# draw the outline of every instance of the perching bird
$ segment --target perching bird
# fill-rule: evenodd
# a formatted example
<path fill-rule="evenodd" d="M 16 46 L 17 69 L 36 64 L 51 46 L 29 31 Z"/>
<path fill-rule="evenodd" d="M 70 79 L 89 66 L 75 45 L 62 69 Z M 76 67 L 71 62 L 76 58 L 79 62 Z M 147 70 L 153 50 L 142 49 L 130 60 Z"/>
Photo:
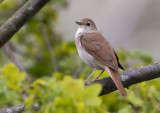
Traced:
<path fill-rule="evenodd" d="M 86 18 L 85 18 L 80 21 L 81 22 L 76 22 L 78 25 L 78 29 L 75 36 L 76 45 L 78 52 L 79 55 L 83 62 L 89 66 L 94 69 L 94 70 L 89 77 L 85 80 L 85 84 L 87 84 L 88 79 L 93 75 L 96 70 L 102 70 L 102 71 L 98 77 L 94 80 L 97 80 L 99 77 L 104 71 L 104 70 L 107 71 L 110 76 L 114 82 L 117 88 L 121 94 L 122 96 L 126 96 L 126 92 L 122 84 L 119 76 L 118 67 L 124 70 L 124 69 L 119 62 L 119 59 L 116 53 L 107 40 L 98 32 L 95 24 L 92 19 Z"/>

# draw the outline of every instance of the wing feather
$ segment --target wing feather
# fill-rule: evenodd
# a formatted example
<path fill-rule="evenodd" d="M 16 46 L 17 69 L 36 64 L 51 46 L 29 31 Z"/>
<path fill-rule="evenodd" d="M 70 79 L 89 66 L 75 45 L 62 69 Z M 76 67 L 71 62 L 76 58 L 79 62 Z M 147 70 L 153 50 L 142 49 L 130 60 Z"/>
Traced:
<path fill-rule="evenodd" d="M 82 35 L 81 39 L 79 40 L 81 40 L 81 44 L 84 49 L 90 54 L 94 57 L 94 59 L 98 61 L 100 63 L 104 65 L 113 69 L 114 70 L 118 71 L 118 64 L 117 59 L 114 52 L 113 48 L 112 48 L 107 40 L 105 40 L 105 38 L 101 35 L 98 33 L 90 33 Z"/>

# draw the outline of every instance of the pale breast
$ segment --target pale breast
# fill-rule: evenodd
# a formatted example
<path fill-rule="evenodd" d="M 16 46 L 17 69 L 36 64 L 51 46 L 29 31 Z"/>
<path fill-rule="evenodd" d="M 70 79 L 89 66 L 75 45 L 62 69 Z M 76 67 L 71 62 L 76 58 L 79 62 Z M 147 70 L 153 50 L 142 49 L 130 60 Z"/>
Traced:
<path fill-rule="evenodd" d="M 78 53 L 80 57 L 83 61 L 83 62 L 92 68 L 102 69 L 99 63 L 86 51 L 85 51 L 81 45 L 80 39 L 81 35 L 84 35 L 82 34 L 76 33 L 76 38 L 75 39 L 78 52 Z"/>
<path fill-rule="evenodd" d="M 80 46 L 76 48 L 78 48 L 78 53 L 80 57 L 83 61 L 83 62 L 92 68 L 96 67 L 95 65 L 94 67 L 94 62 L 95 62 L 94 58 L 87 52 L 82 48 L 80 44 L 77 46 Z"/>

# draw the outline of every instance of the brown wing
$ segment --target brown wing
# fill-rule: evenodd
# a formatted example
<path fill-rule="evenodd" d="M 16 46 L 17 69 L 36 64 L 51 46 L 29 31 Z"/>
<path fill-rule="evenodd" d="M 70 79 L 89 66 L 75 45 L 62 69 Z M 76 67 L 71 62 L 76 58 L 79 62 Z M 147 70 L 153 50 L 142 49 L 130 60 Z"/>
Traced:
<path fill-rule="evenodd" d="M 98 33 L 87 33 L 89 34 L 82 35 L 81 40 L 81 44 L 84 49 L 96 59 L 94 60 L 96 60 L 102 64 L 113 69 L 113 70 L 118 71 L 118 65 L 116 57 L 114 51 L 107 40 L 105 40 L 103 36 Z"/>

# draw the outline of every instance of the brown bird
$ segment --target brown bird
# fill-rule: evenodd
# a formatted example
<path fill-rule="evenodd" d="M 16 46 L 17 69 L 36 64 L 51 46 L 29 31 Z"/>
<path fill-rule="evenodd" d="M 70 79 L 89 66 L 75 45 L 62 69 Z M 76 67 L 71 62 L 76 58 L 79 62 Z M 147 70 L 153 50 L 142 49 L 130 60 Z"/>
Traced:
<path fill-rule="evenodd" d="M 78 25 L 78 30 L 77 30 L 75 38 L 77 50 L 80 57 L 83 61 L 83 62 L 95 70 L 91 73 L 91 74 L 85 81 L 85 85 L 87 85 L 87 82 L 92 75 L 93 75 L 96 70 L 102 70 L 102 71 L 98 77 L 94 80 L 97 80 L 104 71 L 107 71 L 110 76 L 114 82 L 117 88 L 121 94 L 122 96 L 126 96 L 126 92 L 121 82 L 118 71 L 118 67 L 124 70 L 124 69 L 119 62 L 119 59 L 116 53 L 107 40 L 98 32 L 95 24 L 92 19 L 86 18 L 85 18 L 80 21 L 81 22 L 76 22 Z"/>

